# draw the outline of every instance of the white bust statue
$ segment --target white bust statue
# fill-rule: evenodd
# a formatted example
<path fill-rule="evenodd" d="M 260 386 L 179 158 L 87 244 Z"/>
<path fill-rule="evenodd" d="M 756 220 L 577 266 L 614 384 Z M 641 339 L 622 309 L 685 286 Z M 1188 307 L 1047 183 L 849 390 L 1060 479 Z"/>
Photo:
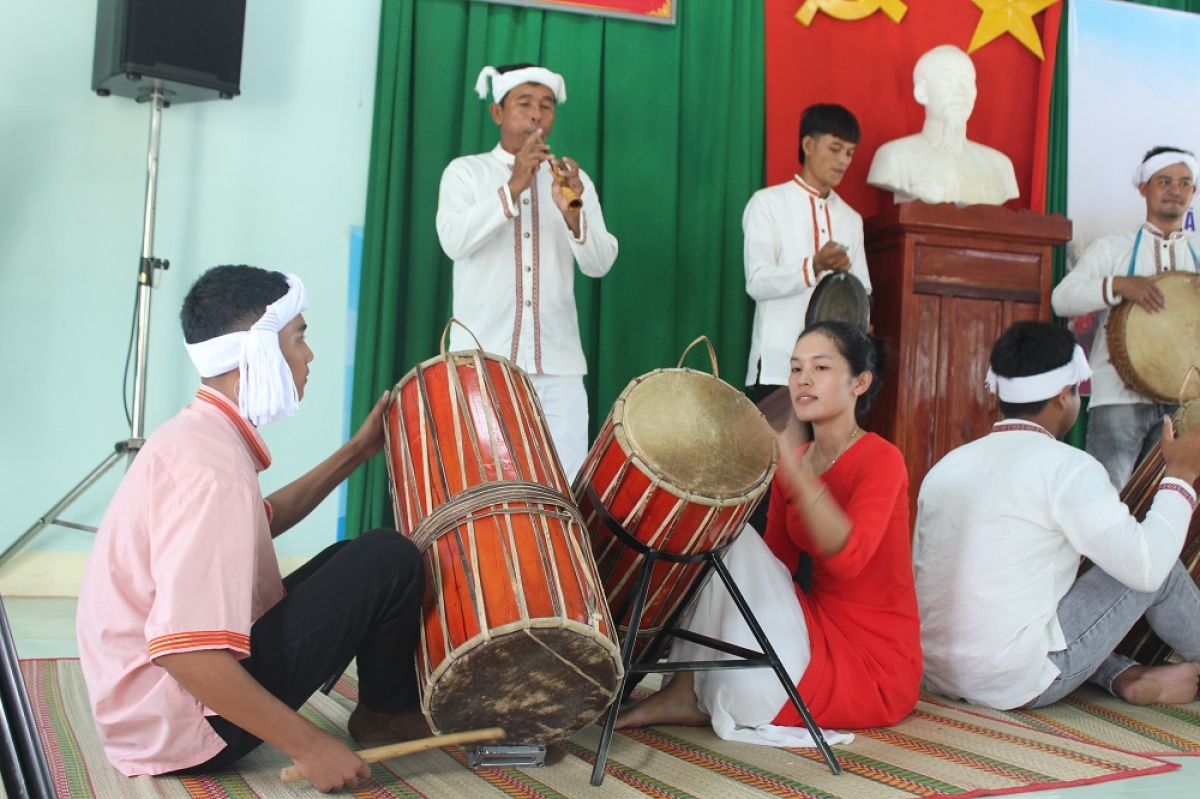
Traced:
<path fill-rule="evenodd" d="M 1000 151 L 966 139 L 966 125 L 976 101 L 976 73 L 970 57 L 955 45 L 941 45 L 930 50 L 918 59 L 913 74 L 915 100 L 925 107 L 926 118 L 922 132 L 886 143 L 875 154 L 867 179 L 869 184 L 895 192 L 896 203 L 917 199 L 930 203 L 954 202 L 960 205 L 981 204 L 999 205 L 1020 195 L 1011 160 Z"/>

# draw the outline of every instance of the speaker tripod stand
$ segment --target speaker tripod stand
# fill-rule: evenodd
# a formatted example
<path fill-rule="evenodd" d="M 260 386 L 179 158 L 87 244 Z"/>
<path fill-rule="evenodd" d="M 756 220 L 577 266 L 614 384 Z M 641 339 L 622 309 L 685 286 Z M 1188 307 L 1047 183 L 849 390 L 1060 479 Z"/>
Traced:
<path fill-rule="evenodd" d="M 151 301 L 155 270 L 168 268 L 169 262 L 153 257 L 153 245 L 157 191 L 157 179 L 162 113 L 166 104 L 161 86 L 157 85 L 145 99 L 151 106 L 151 114 L 142 249 L 138 272 L 133 341 L 134 350 L 134 383 L 129 437 L 116 443 L 112 452 L 82 480 L 70 490 L 12 544 L 0 554 L 1 569 L 41 531 L 52 525 L 92 532 L 96 531 L 95 527 L 62 520 L 59 516 L 121 460 L 131 461 L 144 441 L 146 379 Z"/>

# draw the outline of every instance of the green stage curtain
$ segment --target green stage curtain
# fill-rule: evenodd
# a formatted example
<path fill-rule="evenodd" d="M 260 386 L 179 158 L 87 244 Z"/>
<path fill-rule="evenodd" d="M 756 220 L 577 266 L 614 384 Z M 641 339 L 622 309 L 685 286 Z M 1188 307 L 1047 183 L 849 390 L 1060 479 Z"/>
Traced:
<path fill-rule="evenodd" d="M 1068 0 L 1062 0 L 1063 6 L 1052 90 L 1050 104 L 1046 183 L 1046 214 L 1067 214 L 1068 103 L 1069 57 L 1068 44 L 1070 31 Z M 1074 426 L 1063 440 L 1079 448 L 1084 448 L 1086 439 L 1087 398 L 1083 398 L 1081 411 Z M 1054 247 L 1053 281 L 1056 286 L 1065 274 L 1066 247 Z"/>
<path fill-rule="evenodd" d="M 1047 213 L 1067 214 L 1068 102 L 1069 55 L 1067 43 L 1069 38 L 1068 7 L 1069 0 L 1062 0 L 1064 21 L 1060 29 L 1058 52 L 1051 101 L 1047 178 Z M 1131 3 L 1196 13 L 1200 13 L 1200 0 L 1127 0 Z M 1083 411 L 1065 441 L 1083 449 L 1086 439 L 1086 402 Z M 1065 273 L 1065 248 L 1055 248 L 1054 280 L 1056 285 Z"/>
<path fill-rule="evenodd" d="M 589 373 L 587 380 L 593 432 L 632 378 L 658 368 L 674 367 L 687 344 L 703 333 L 714 341 L 722 378 L 739 387 L 745 374 L 753 307 L 743 288 L 741 213 L 751 194 L 762 186 L 764 121 L 763 12 L 759 2 L 682 2 L 675 27 L 457 0 L 383 0 L 351 416 L 362 420 L 376 399 L 420 362 L 435 356 L 451 307 L 451 264 L 441 251 L 434 227 L 441 170 L 456 156 L 490 150 L 499 139 L 486 105 L 472 90 L 482 66 L 537 62 L 565 75 L 569 99 L 560 109 L 550 141 L 554 153 L 574 157 L 595 181 L 609 230 L 617 237 L 621 252 L 611 272 L 599 281 L 576 275 L 576 297 Z M 392 521 L 385 464 L 378 458 L 351 478 L 347 506 L 347 536 Z M 688 365 L 708 370 L 707 350 L 701 346 L 689 356 Z"/>

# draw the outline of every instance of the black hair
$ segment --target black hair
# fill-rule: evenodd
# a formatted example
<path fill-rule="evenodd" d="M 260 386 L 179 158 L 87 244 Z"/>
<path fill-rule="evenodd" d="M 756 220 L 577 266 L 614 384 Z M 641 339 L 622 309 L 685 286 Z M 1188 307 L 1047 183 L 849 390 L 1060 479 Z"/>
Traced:
<path fill-rule="evenodd" d="M 1180 148 L 1165 146 L 1157 146 L 1147 151 L 1141 162 L 1144 163 L 1154 156 L 1164 153 L 1179 153 L 1194 157 L 1196 155 L 1190 151 Z"/>
<path fill-rule="evenodd" d="M 825 134 L 830 134 L 851 143 L 857 144 L 861 137 L 860 126 L 854 114 L 841 105 L 831 104 L 816 104 L 806 107 L 800 116 L 799 129 L 799 161 L 802 166 L 805 162 L 803 143 L 804 139 L 809 136 L 816 138 Z"/>
<path fill-rule="evenodd" d="M 1012 324 L 993 345 L 990 357 L 991 370 L 999 377 L 1012 378 L 1042 374 L 1069 364 L 1073 358 L 1076 340 L 1072 332 L 1065 328 L 1048 322 L 1032 321 L 1023 321 Z M 1000 411 L 1007 417 L 1024 417 L 1035 416 L 1047 406 L 1051 398 L 1025 403 L 1013 403 L 999 400 Z"/>
<path fill-rule="evenodd" d="M 536 64 L 526 62 L 511 64 L 496 67 L 497 73 L 501 74 L 520 69 L 536 67 Z M 508 95 L 507 94 L 500 100 L 499 104 L 503 107 Z"/>
<path fill-rule="evenodd" d="M 286 276 L 282 273 L 244 265 L 222 265 L 210 269 L 200 276 L 190 288 L 183 302 L 180 318 L 186 343 L 195 344 L 232 332 L 249 329 L 264 313 L 267 306 L 284 296 L 289 289 Z"/>
<path fill-rule="evenodd" d="M 882 376 L 885 366 L 885 350 L 882 340 L 870 336 L 854 325 L 843 321 L 825 320 L 813 324 L 805 328 L 801 333 L 798 340 L 816 332 L 834 341 L 838 351 L 849 363 L 851 374 L 857 376 L 869 371 L 872 375 L 872 382 L 866 391 L 858 397 L 855 409 L 856 415 L 860 416 L 866 413 L 882 387 Z"/>

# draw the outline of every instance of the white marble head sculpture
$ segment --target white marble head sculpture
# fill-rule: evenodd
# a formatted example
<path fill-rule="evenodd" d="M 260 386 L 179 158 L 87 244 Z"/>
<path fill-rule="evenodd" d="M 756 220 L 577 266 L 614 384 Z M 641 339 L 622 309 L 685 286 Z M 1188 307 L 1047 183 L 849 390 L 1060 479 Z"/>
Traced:
<path fill-rule="evenodd" d="M 973 110 L 977 96 L 975 68 L 970 58 L 964 51 L 953 45 L 941 45 L 930 50 L 918 59 L 913 72 L 914 96 L 918 103 L 925 107 L 926 119 L 942 122 L 947 137 L 952 135 L 960 139 L 966 139 L 966 124 Z"/>
<path fill-rule="evenodd" d="M 919 199 L 929 203 L 984 204 L 999 205 L 1019 195 L 1012 163 L 1002 152 L 967 139 L 967 122 L 973 112 L 977 96 L 975 68 L 969 56 L 955 45 L 941 45 L 928 51 L 919 58 L 913 70 L 914 98 L 926 109 L 922 132 L 886 143 L 875 154 L 868 177 L 869 184 L 894 192 L 897 202 Z"/>

